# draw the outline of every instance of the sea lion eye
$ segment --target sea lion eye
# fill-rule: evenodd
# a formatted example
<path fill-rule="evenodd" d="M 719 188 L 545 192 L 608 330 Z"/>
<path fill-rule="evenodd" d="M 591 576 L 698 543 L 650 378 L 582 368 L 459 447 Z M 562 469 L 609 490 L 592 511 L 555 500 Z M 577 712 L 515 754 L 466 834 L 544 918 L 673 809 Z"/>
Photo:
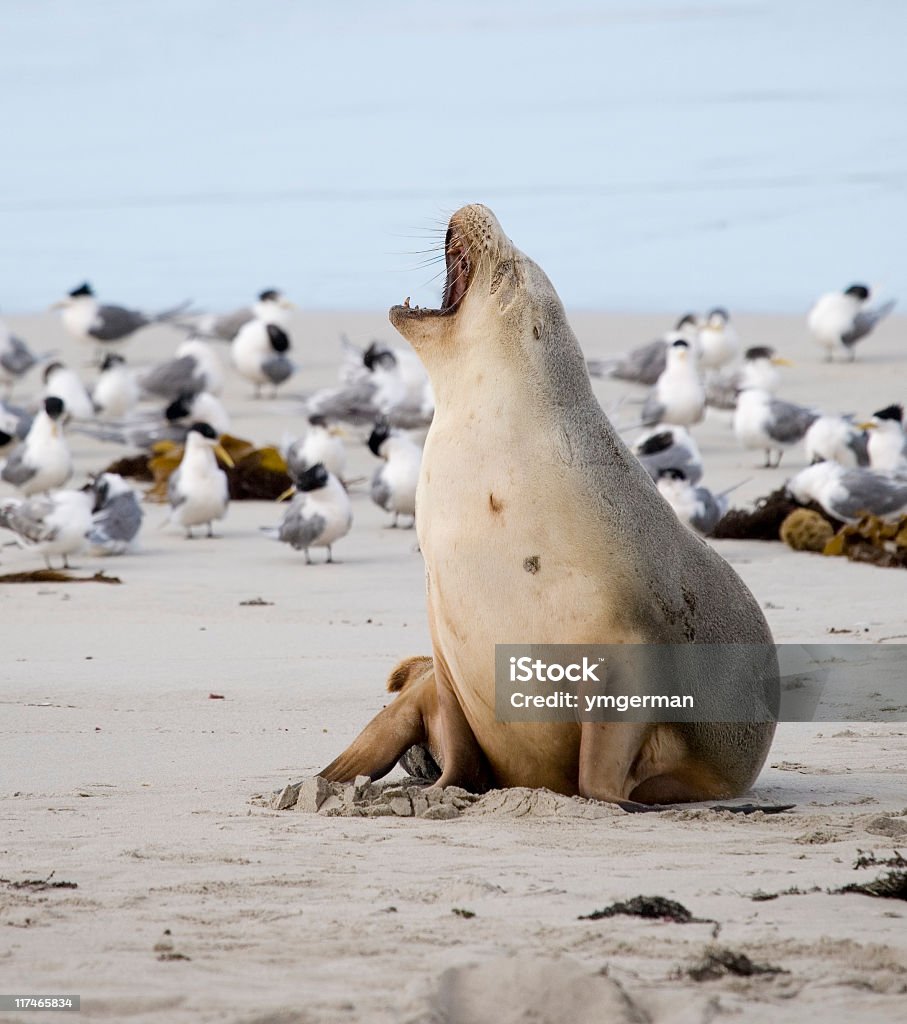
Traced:
<path fill-rule="evenodd" d="M 490 294 L 495 294 L 502 282 L 505 276 L 511 274 L 513 270 L 513 264 L 512 260 L 503 260 L 497 267 L 493 276 L 490 289 Z"/>

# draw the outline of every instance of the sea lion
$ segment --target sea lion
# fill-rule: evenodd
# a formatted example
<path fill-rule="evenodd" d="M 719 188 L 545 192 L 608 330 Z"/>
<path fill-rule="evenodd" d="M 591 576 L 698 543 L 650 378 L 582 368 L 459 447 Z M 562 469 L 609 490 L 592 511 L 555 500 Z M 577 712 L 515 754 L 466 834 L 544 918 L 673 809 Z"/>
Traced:
<path fill-rule="evenodd" d="M 452 215 L 445 239 L 447 278 L 440 310 L 394 306 L 389 319 L 422 357 L 436 396 L 435 415 L 426 441 L 416 502 L 416 528 L 425 563 L 432 659 L 412 659 L 397 668 L 398 697 L 323 774 L 334 781 L 385 774 L 413 744 L 425 744 L 442 771 L 438 786 L 455 785 L 480 792 L 491 787 L 527 786 L 625 804 L 660 804 L 739 795 L 751 785 L 765 760 L 774 731 L 773 721 L 677 723 L 627 722 L 502 722 L 495 715 L 495 645 L 502 642 L 536 644 L 757 645 L 777 668 L 770 630 L 753 596 L 725 560 L 679 521 L 615 431 L 593 395 L 583 356 L 555 290 L 542 270 L 509 241 L 489 208 L 471 204 Z M 736 664 L 720 678 L 698 679 L 696 707 L 707 703 L 714 689 L 739 701 L 742 720 L 752 709 L 751 679 Z"/>

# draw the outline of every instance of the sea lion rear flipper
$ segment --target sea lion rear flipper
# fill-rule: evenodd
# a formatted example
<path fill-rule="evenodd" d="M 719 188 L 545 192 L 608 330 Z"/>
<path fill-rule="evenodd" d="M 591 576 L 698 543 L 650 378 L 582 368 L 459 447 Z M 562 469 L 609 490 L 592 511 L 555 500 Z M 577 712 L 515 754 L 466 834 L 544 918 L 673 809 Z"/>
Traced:
<path fill-rule="evenodd" d="M 319 774 L 329 781 L 346 783 L 352 781 L 359 775 L 366 775 L 375 781 L 390 772 L 400 758 L 411 748 L 428 742 L 428 722 L 436 711 L 437 701 L 431 657 L 413 657 L 399 664 L 390 675 L 388 689 L 399 694 L 391 703 L 379 712 L 346 750 Z"/>

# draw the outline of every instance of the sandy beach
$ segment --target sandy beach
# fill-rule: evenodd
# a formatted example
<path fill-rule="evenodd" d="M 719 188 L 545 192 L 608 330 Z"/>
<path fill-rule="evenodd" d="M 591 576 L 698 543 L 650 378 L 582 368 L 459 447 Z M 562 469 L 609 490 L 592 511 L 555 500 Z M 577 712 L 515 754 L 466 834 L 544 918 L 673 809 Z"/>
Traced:
<path fill-rule="evenodd" d="M 265 502 L 233 503 L 215 538 L 189 541 L 165 524 L 166 507 L 148 503 L 139 551 L 117 558 L 76 557 L 82 576 L 102 569 L 123 582 L 0 586 L 5 674 L 0 694 L 0 992 L 80 994 L 84 1021 L 261 1024 L 526 1021 L 787 1022 L 903 1021 L 907 994 L 907 934 L 903 901 L 825 891 L 885 874 L 885 866 L 853 867 L 860 850 L 882 860 L 907 846 L 907 725 L 862 723 L 782 724 L 752 800 L 796 806 L 788 814 L 739 816 L 697 806 L 644 816 L 570 800 L 474 804 L 453 821 L 338 817 L 274 810 L 255 798 L 314 773 L 336 756 L 388 699 L 383 682 L 398 659 L 431 650 L 415 531 L 391 529 L 362 481 L 352 487 L 354 530 L 335 547 L 336 564 L 305 565 L 302 555 L 264 537 L 258 527 L 276 524 L 281 510 Z M 779 543 L 713 542 L 758 598 L 778 642 L 876 644 L 907 641 L 905 573 L 791 551 Z M 800 317 L 735 316 L 743 344 L 769 344 L 793 361 L 778 392 L 785 398 L 864 416 L 903 397 L 907 318 L 894 316 L 861 346 L 856 364 L 824 364 Z M 403 345 L 381 313 L 303 313 L 291 325 L 300 371 L 277 400 L 255 401 L 247 384 L 230 372 L 225 395 L 235 434 L 264 446 L 304 431 L 300 394 L 335 382 L 341 331 L 360 344 L 375 336 Z M 761 469 L 761 454 L 738 450 L 727 413 L 712 411 L 696 432 L 712 489 L 738 484 L 735 506 L 772 491 L 804 463 L 801 449 L 787 453 L 780 469 Z M 673 317 L 579 312 L 570 317 L 588 358 L 617 353 L 659 335 Z M 87 357 L 48 314 L 6 318 L 35 350 L 53 349 L 91 380 Z M 580 916 L 643 894 L 679 901 L 698 921 L 683 924 L 621 916 L 581 921 Z M 779 972 L 696 980 L 688 973 L 714 946 L 729 949 Z M 73 433 L 77 485 L 126 451 Z M 170 354 L 180 336 L 157 326 L 138 335 L 126 351 L 137 367 Z M 630 421 L 641 391 L 620 382 L 596 381 L 596 394 L 617 421 Z M 0 548 L 0 573 L 39 568 L 40 557 L 11 546 Z M 360 438 L 350 435 L 350 476 L 367 479 L 377 464 Z M 38 393 L 35 370 L 15 391 L 20 401 Z M 52 1020 L 49 1014 L 11 1012 L 2 1021 Z M 49 878 L 45 889 L 18 883 Z"/>

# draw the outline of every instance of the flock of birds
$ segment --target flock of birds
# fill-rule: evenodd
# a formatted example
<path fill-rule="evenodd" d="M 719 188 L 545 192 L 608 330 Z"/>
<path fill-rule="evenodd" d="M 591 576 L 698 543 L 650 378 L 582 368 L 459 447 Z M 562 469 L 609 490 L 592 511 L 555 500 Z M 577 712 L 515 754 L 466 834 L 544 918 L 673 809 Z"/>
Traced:
<path fill-rule="evenodd" d="M 739 338 L 726 310 L 716 307 L 703 318 L 688 313 L 663 337 L 615 359 L 589 361 L 589 373 L 649 386 L 637 426 L 645 429 L 631 447 L 681 521 L 708 536 L 726 512 L 730 490 L 716 494 L 700 484 L 703 473 L 702 457 L 689 429 L 702 421 L 708 406 L 733 410 L 733 431 L 741 448 L 764 452 L 764 465 L 778 467 L 786 450 L 803 443 L 808 467 L 787 480 L 786 488 L 798 503 L 817 502 L 828 514 L 844 522 L 857 522 L 865 514 L 893 520 L 907 513 L 907 445 L 901 404 L 893 403 L 861 421 L 848 414 L 831 414 L 776 397 L 781 378 L 778 368 L 790 364 L 769 346 L 750 347 L 741 354 Z M 894 307 L 894 299 L 875 306 L 868 286 L 855 284 L 842 291 L 821 295 L 808 314 L 807 327 L 830 361 L 837 355 L 853 361 L 857 346 Z"/>
<path fill-rule="evenodd" d="M 168 480 L 169 521 L 192 537 L 195 527 L 212 528 L 227 512 L 230 488 L 222 466 L 233 464 L 219 439 L 230 430 L 230 416 L 221 399 L 226 375 L 221 352 L 228 345 L 233 370 L 252 385 L 257 398 L 266 387 L 272 396 L 296 373 L 288 327 L 293 306 L 277 289 L 264 290 L 252 305 L 223 316 L 198 315 L 186 303 L 155 314 L 99 303 L 89 284 L 82 284 L 56 305 L 67 333 L 95 350 L 100 371 L 92 388 L 51 353 L 36 354 L 0 323 L 0 379 L 7 396 L 0 404 L 0 478 L 21 496 L 0 498 L 0 526 L 12 531 L 19 544 L 63 561 L 87 545 L 96 554 L 121 554 L 133 548 L 142 525 L 141 495 L 117 473 L 99 472 L 79 490 L 64 489 L 74 472 L 70 438 L 80 434 L 150 453 L 161 440 L 183 445 L 182 459 Z M 742 448 L 763 451 L 766 466 L 779 464 L 786 449 L 804 443 L 808 466 L 786 483 L 798 502 L 816 501 L 833 517 L 852 523 L 868 512 L 886 520 L 907 513 L 907 445 L 901 405 L 894 403 L 862 420 L 792 403 L 776 396 L 784 359 L 768 346 L 742 347 L 727 311 L 716 307 L 704 317 L 688 313 L 665 336 L 615 359 L 588 361 L 589 373 L 648 387 L 637 421 L 620 429 L 642 428 L 631 448 L 683 523 L 707 536 L 727 510 L 730 490 L 715 494 L 701 484 L 704 465 L 691 429 L 703 420 L 707 406 L 733 410 L 733 431 Z M 338 385 L 305 397 L 306 434 L 283 445 L 292 499 L 278 526 L 262 528 L 267 535 L 306 553 L 322 547 L 331 562 L 333 545 L 352 528 L 344 438 L 359 430 L 379 462 L 371 481 L 371 499 L 393 517 L 391 525 L 413 525 L 422 446 L 434 409 L 434 397 L 424 367 L 412 351 L 375 342 L 362 350 L 344 338 Z M 857 284 L 819 298 L 808 315 L 808 328 L 828 355 L 855 358 L 856 347 L 893 308 L 893 300 L 876 306 L 867 286 Z M 129 365 L 121 349 L 138 330 L 162 322 L 183 334 L 172 357 L 139 371 Z M 41 370 L 42 392 L 23 405 L 12 402 L 13 389 L 36 367 Z"/>
<path fill-rule="evenodd" d="M 221 399 L 227 375 L 219 348 L 228 345 L 233 370 L 252 385 L 257 398 L 267 386 L 272 397 L 295 372 L 287 323 L 294 306 L 276 289 L 262 291 L 253 305 L 223 316 L 195 315 L 186 303 L 155 314 L 99 303 L 89 284 L 82 284 L 56 305 L 67 333 L 95 350 L 99 372 L 92 388 L 51 353 L 37 353 L 0 323 L 0 381 L 7 393 L 0 405 L 0 479 L 18 491 L 20 496 L 0 498 L 0 526 L 12 531 L 18 544 L 42 554 L 49 569 L 55 557 L 68 569 L 69 557 L 87 546 L 94 554 L 122 554 L 134 548 L 143 521 L 142 496 L 119 473 L 99 472 L 79 490 L 65 489 L 74 472 L 71 440 L 81 435 L 151 454 L 160 441 L 182 445 L 182 458 L 167 482 L 168 522 L 183 529 L 190 538 L 197 527 L 213 535 L 213 524 L 225 516 L 230 498 L 225 466 L 232 468 L 232 459 L 219 440 L 230 430 L 230 416 Z M 324 548 L 332 561 L 332 545 L 351 530 L 352 516 L 346 481 L 345 424 L 366 428 L 367 446 L 380 461 L 371 481 L 371 498 L 393 516 L 392 526 L 413 523 L 421 453 L 420 434 L 430 424 L 434 403 L 427 377 L 415 354 L 375 342 L 363 351 L 345 339 L 340 386 L 311 394 L 306 402 L 307 433 L 283 444 L 291 487 L 283 497 L 293 497 L 277 528 L 262 527 L 264 533 L 305 552 L 307 562 L 312 548 Z M 164 322 L 184 334 L 172 357 L 138 372 L 129 365 L 121 349 L 138 330 Z M 13 403 L 13 390 L 35 367 L 41 370 L 41 392 L 23 404 Z"/>

